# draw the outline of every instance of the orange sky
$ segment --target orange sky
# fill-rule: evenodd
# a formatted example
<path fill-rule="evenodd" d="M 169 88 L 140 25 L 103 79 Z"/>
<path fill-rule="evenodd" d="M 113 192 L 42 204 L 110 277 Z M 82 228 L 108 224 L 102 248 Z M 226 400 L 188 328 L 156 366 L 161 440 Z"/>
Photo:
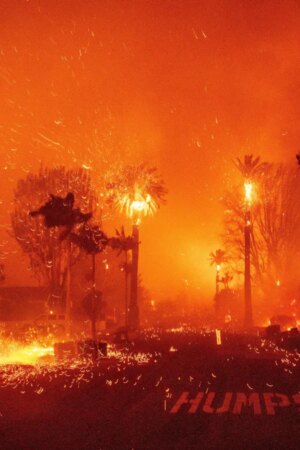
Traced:
<path fill-rule="evenodd" d="M 222 215 L 219 199 L 233 175 L 232 158 L 247 153 L 261 154 L 264 159 L 292 161 L 300 143 L 300 5 L 298 1 L 228 0 L 129 0 L 125 1 L 47 0 L 0 0 L 0 7 L 0 218 L 0 241 L 7 266 L 7 279 L 10 284 L 28 282 L 15 245 L 7 234 L 12 193 L 18 179 L 31 171 L 36 171 L 41 161 L 47 164 L 88 165 L 95 180 L 103 157 L 110 158 L 112 154 L 121 153 L 129 162 L 145 160 L 159 167 L 169 190 L 168 202 L 155 218 L 149 219 L 141 226 L 141 270 L 146 285 L 158 296 L 174 294 L 188 284 L 202 296 L 211 295 L 214 289 L 213 270 L 208 267 L 208 253 L 220 245 L 218 235 L 221 229 Z"/>

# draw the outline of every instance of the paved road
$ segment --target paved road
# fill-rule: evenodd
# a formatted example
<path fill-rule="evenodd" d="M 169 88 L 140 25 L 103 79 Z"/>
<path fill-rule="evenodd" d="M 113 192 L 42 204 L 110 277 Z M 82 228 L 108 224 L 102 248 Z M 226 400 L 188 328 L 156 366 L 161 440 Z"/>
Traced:
<path fill-rule="evenodd" d="M 142 339 L 126 350 L 114 349 L 112 353 L 113 357 L 93 368 L 89 363 L 57 366 L 3 366 L 0 375 L 0 426 L 1 438 L 0 449 L 40 450 L 45 449 L 99 450 L 198 449 L 298 449 L 300 434 L 300 369 L 299 354 L 278 349 L 265 341 L 238 336 L 223 336 L 222 346 L 216 347 L 214 335 L 205 335 L 193 331 L 161 333 L 153 330 L 146 332 Z"/>

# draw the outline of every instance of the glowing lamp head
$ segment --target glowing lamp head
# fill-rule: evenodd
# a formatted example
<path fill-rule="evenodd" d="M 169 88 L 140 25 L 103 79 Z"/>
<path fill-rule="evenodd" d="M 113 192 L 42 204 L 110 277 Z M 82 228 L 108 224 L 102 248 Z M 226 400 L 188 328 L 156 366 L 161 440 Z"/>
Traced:
<path fill-rule="evenodd" d="M 244 183 L 245 197 L 245 201 L 246 199 L 247 204 L 251 204 L 253 199 L 253 185 L 252 183 L 247 181 L 247 182 Z"/>

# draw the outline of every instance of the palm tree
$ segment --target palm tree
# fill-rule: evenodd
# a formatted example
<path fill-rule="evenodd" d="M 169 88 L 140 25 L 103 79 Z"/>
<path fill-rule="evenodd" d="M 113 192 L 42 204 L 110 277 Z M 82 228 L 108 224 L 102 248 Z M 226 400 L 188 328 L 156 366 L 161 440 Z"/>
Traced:
<path fill-rule="evenodd" d="M 261 158 L 259 156 L 255 157 L 251 154 L 249 155 L 245 155 L 243 160 L 239 159 L 241 158 L 236 158 L 235 163 L 235 165 L 243 177 L 244 179 L 249 181 L 260 177 L 267 169 L 269 165 L 269 164 L 265 162 L 261 162 Z"/>
<path fill-rule="evenodd" d="M 221 249 L 217 249 L 215 252 L 211 252 L 209 256 L 210 258 L 210 264 L 211 266 L 215 265 L 216 267 L 216 297 L 218 296 L 219 292 L 220 275 L 220 271 L 221 267 L 222 264 L 227 261 L 226 253 Z"/>
<path fill-rule="evenodd" d="M 68 236 L 76 224 L 86 223 L 92 218 L 92 213 L 82 213 L 79 208 L 74 208 L 74 202 L 75 200 L 73 192 L 69 192 L 65 197 L 56 196 L 50 193 L 50 200 L 43 205 L 37 210 L 28 212 L 31 217 L 43 216 L 47 228 L 62 227 L 66 227 L 66 231 L 59 237 L 62 241 Z"/>
<path fill-rule="evenodd" d="M 229 283 L 233 280 L 233 276 L 227 271 L 221 279 L 220 281 L 224 286 L 225 289 L 229 289 Z"/>
<path fill-rule="evenodd" d="M 97 335 L 96 325 L 97 317 L 97 310 L 96 301 L 97 297 L 96 292 L 96 255 L 102 252 L 108 244 L 109 240 L 103 231 L 96 225 L 92 226 L 88 224 L 84 224 L 79 230 L 78 234 L 71 233 L 71 241 L 78 245 L 82 249 L 92 256 L 92 293 L 91 316 L 91 332 L 93 341 L 96 341 Z"/>
<path fill-rule="evenodd" d="M 136 165 L 131 165 L 125 166 L 113 171 L 113 173 L 108 175 L 108 181 L 107 186 L 108 194 L 113 203 L 116 205 L 120 212 L 125 212 L 126 215 L 134 220 L 140 220 L 142 216 L 154 215 L 161 204 L 165 203 L 165 197 L 167 192 L 163 180 L 158 173 L 156 167 L 148 166 L 144 163 Z"/>
<path fill-rule="evenodd" d="M 125 233 L 124 227 L 123 225 L 120 231 L 116 229 L 116 237 L 109 238 L 109 244 L 112 249 L 118 250 L 117 257 L 123 252 L 125 257 L 124 261 L 121 266 L 121 270 L 124 272 L 125 278 L 125 330 L 128 326 L 128 276 L 131 272 L 131 265 L 128 261 L 128 251 L 132 251 L 135 244 L 134 240 L 132 236 L 126 236 Z"/>
<path fill-rule="evenodd" d="M 67 252 L 66 292 L 66 329 L 68 336 L 71 331 L 71 302 L 70 295 L 71 273 L 71 263 L 72 243 L 70 238 L 69 238 L 74 227 L 78 224 L 85 224 L 92 218 L 92 213 L 82 213 L 79 208 L 74 208 L 75 197 L 73 192 L 68 192 L 65 198 L 63 197 L 50 194 L 50 200 L 40 207 L 38 210 L 30 211 L 28 215 L 34 218 L 40 216 L 44 216 L 44 222 L 46 227 L 51 229 L 58 227 L 63 229 L 63 230 L 59 237 L 60 242 L 64 240 L 68 237 L 67 244 L 68 251 Z"/>
<path fill-rule="evenodd" d="M 252 184 L 253 180 L 258 178 L 265 173 L 269 165 L 265 162 L 261 162 L 260 157 L 253 157 L 253 155 L 245 155 L 243 160 L 236 158 L 235 164 L 244 179 L 246 212 L 245 215 L 244 238 L 245 242 L 245 260 L 244 283 L 245 313 L 245 327 L 250 329 L 253 325 L 252 308 L 251 276 L 251 244 L 252 224 L 251 213 L 252 191 Z"/>
<path fill-rule="evenodd" d="M 134 244 L 132 248 L 131 282 L 130 291 L 129 320 L 129 325 L 133 328 L 137 328 L 139 324 L 138 291 L 138 275 L 139 243 L 139 227 L 142 217 L 152 215 L 156 212 L 160 205 L 165 202 L 165 198 L 167 191 L 161 177 L 159 176 L 155 167 L 149 167 L 144 163 L 141 164 L 125 166 L 118 170 L 117 175 L 113 174 L 112 180 L 108 183 L 107 187 L 112 200 L 121 212 L 125 212 L 127 216 L 132 219 L 132 237 Z"/>

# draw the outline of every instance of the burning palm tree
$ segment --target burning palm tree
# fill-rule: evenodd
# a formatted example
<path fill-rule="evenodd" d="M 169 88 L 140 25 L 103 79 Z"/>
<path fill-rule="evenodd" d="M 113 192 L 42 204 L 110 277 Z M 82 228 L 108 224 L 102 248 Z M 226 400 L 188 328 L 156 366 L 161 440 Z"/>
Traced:
<path fill-rule="evenodd" d="M 127 331 L 128 323 L 128 277 L 131 272 L 131 264 L 128 260 L 128 252 L 133 250 L 135 243 L 133 236 L 126 236 L 124 228 L 123 226 L 120 231 L 116 229 L 116 236 L 109 239 L 109 243 L 112 249 L 118 250 L 118 255 L 124 252 L 124 261 L 121 265 L 121 269 L 124 273 L 125 277 L 125 328 Z"/>
<path fill-rule="evenodd" d="M 252 224 L 251 209 L 254 195 L 254 180 L 259 178 L 267 169 L 269 165 L 266 163 L 261 162 L 260 157 L 253 158 L 253 155 L 245 155 L 243 161 L 237 158 L 235 164 L 244 179 L 245 210 L 244 240 L 245 242 L 245 264 L 244 287 L 245 309 L 245 327 L 250 329 L 253 325 L 252 306 L 251 277 L 251 242 Z"/>
<path fill-rule="evenodd" d="M 125 166 L 118 171 L 117 175 L 113 175 L 112 180 L 108 183 L 107 187 L 111 197 L 118 210 L 132 220 L 132 237 L 133 241 L 132 254 L 131 281 L 129 313 L 129 325 L 133 328 L 137 328 L 139 324 L 138 293 L 138 268 L 139 246 L 139 227 L 142 217 L 150 216 L 155 214 L 161 203 L 165 203 L 165 196 L 167 192 L 162 179 L 158 174 L 156 167 L 149 167 L 143 163 L 142 164 Z"/>

